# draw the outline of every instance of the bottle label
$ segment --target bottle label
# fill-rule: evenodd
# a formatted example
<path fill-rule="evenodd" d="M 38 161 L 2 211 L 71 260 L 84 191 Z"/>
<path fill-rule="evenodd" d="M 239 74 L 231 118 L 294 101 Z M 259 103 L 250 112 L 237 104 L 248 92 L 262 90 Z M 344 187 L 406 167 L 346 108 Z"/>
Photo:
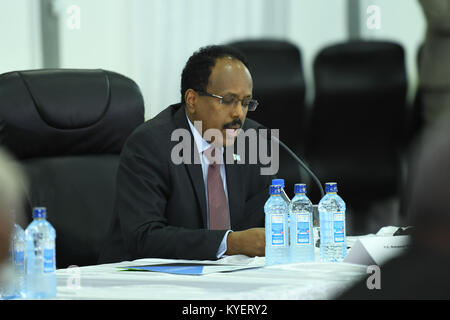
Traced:
<path fill-rule="evenodd" d="M 55 271 L 55 249 L 51 248 L 53 249 L 44 249 L 44 255 L 43 253 L 44 260 L 43 265 L 44 263 L 44 273 L 51 273 Z"/>
<path fill-rule="evenodd" d="M 14 265 L 16 269 L 16 270 L 23 271 L 24 271 L 25 265 L 25 254 L 24 250 L 14 250 Z"/>
<path fill-rule="evenodd" d="M 295 216 L 297 216 L 297 244 L 309 244 L 310 242 L 310 224 L 309 213 L 299 213 Z"/>
<path fill-rule="evenodd" d="M 345 239 L 345 217 L 343 213 L 335 213 L 334 216 L 334 242 L 337 243 L 343 243 Z"/>
<path fill-rule="evenodd" d="M 272 246 L 284 246 L 285 244 L 285 231 L 284 233 L 285 218 L 283 214 L 279 214 L 275 215 L 275 214 L 271 216 L 272 241 Z"/>

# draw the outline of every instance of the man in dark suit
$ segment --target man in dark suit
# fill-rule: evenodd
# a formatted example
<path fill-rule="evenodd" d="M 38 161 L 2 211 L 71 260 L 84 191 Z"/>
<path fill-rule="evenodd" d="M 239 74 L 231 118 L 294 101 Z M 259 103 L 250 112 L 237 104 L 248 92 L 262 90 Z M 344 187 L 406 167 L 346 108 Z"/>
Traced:
<path fill-rule="evenodd" d="M 257 123 L 246 118 L 247 112 L 255 108 L 257 103 L 252 97 L 253 84 L 245 59 L 234 49 L 224 46 L 211 46 L 200 50 L 190 57 L 183 71 L 181 87 L 182 103 L 170 106 L 155 117 L 142 125 L 130 136 L 122 152 L 117 178 L 116 202 L 112 223 L 104 249 L 98 262 L 105 263 L 151 257 L 183 259 L 217 259 L 223 255 L 244 254 L 250 256 L 263 256 L 265 243 L 263 206 L 268 197 L 268 189 L 272 176 L 261 174 L 261 164 L 238 163 L 240 156 L 235 154 L 235 141 L 241 130 L 256 128 Z M 184 133 L 188 133 L 188 137 L 179 142 Z M 177 156 L 182 156 L 184 160 L 180 164 Z M 231 163 L 224 159 L 233 159 Z"/>

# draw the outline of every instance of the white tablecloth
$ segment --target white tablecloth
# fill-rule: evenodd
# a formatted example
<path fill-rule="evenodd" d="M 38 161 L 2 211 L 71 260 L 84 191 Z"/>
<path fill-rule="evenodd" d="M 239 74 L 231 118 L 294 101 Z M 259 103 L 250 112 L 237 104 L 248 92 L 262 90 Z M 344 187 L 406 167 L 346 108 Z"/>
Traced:
<path fill-rule="evenodd" d="M 335 297 L 357 281 L 367 275 L 367 266 L 344 263 L 297 263 L 264 267 L 264 258 L 259 257 L 251 258 L 244 256 L 234 256 L 221 259 L 218 263 L 235 263 L 262 267 L 230 272 L 213 273 L 202 275 L 180 275 L 156 272 L 139 272 L 121 271 L 120 267 L 135 265 L 144 265 L 163 261 L 168 263 L 175 260 L 149 259 L 142 259 L 131 262 L 127 261 L 119 263 L 57 270 L 58 287 L 57 299 L 151 299 L 180 300 L 274 300 L 281 299 L 285 300 L 296 299 L 331 299 Z"/>

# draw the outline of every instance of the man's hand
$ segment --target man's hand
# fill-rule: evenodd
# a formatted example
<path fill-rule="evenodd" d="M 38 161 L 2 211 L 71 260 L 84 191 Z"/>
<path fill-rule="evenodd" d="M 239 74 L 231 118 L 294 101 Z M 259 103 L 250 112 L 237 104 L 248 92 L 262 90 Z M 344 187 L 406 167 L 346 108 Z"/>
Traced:
<path fill-rule="evenodd" d="M 232 232 L 229 233 L 227 239 L 227 250 L 224 254 L 229 255 L 243 254 L 251 257 L 258 256 L 265 256 L 265 228 L 253 228 L 247 230 Z"/>

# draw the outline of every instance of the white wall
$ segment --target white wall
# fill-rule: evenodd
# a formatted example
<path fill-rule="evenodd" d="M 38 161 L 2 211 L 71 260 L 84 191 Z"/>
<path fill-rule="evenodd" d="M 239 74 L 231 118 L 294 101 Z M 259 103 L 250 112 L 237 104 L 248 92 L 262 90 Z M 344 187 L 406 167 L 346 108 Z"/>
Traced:
<path fill-rule="evenodd" d="M 12 1 L 6 0 L 0 0 L 0 74 L 11 71 L 39 68 L 42 66 L 41 55 L 40 36 L 39 13 L 39 6 L 37 1 L 23 0 L 16 0 Z"/>
<path fill-rule="evenodd" d="M 409 83 L 409 98 L 413 99 L 417 84 L 418 79 L 417 68 L 417 52 L 419 47 L 423 41 L 426 29 L 426 22 L 419 3 L 417 0 L 360 0 L 361 4 L 361 30 L 363 38 L 368 39 L 384 39 L 398 42 L 403 45 L 405 52 L 406 65 Z M 379 8 L 380 16 L 380 22 L 379 29 L 367 26 L 367 20 L 371 14 L 366 12 L 369 5 L 375 5 Z"/>
<path fill-rule="evenodd" d="M 121 73 L 130 76 L 132 75 L 132 51 L 133 47 L 131 29 L 131 11 L 130 0 L 56 0 L 59 17 L 60 33 L 60 67 L 65 68 L 102 68 Z M 80 20 L 79 28 L 73 24 L 74 12 L 66 11 L 75 3 L 80 9 Z"/>
<path fill-rule="evenodd" d="M 303 0 L 288 0 L 289 12 L 289 17 L 287 29 L 287 39 L 293 42 L 301 49 L 303 57 L 303 63 L 306 85 L 306 97 L 307 101 L 311 102 L 313 98 L 314 85 L 313 80 L 313 61 L 319 50 L 327 46 L 337 42 L 344 41 L 348 38 L 347 21 L 347 0 L 317 0 L 313 1 Z"/>
<path fill-rule="evenodd" d="M 348 39 L 347 20 L 347 0 L 130 0 L 54 0 L 56 14 L 60 16 L 60 60 L 62 68 L 102 68 L 121 73 L 135 80 L 142 90 L 146 105 L 146 118 L 150 118 L 170 104 L 180 101 L 180 76 L 187 58 L 199 47 L 215 43 L 223 43 L 244 38 L 277 37 L 289 40 L 301 47 L 307 85 L 307 99 L 311 101 L 313 94 L 312 63 L 317 52 L 324 47 Z M 404 45 L 407 55 L 407 64 L 411 93 L 417 80 L 416 59 L 417 48 L 423 38 L 425 24 L 421 10 L 416 0 L 360 0 L 361 33 L 364 38 L 396 40 Z M 0 0 L 0 38 L 2 47 L 0 51 L 0 73 L 12 70 L 38 68 L 42 66 L 39 32 L 39 5 L 37 0 Z M 381 8 L 381 28 L 376 30 L 366 28 L 367 15 L 366 10 L 371 3 Z M 67 23 L 72 15 L 66 11 L 74 3 L 80 8 L 80 29 L 70 28 Z"/>
<path fill-rule="evenodd" d="M 189 56 L 204 45 L 224 43 L 245 38 L 276 37 L 290 40 L 302 48 L 307 81 L 311 81 L 310 65 L 317 50 L 329 43 L 346 39 L 346 0 L 329 1 L 289 0 L 188 0 L 79 0 L 75 2 L 81 9 L 81 29 L 71 30 L 66 23 L 70 15 L 65 10 L 75 1 L 69 0 L 58 0 L 60 5 L 61 23 L 61 67 L 94 68 L 103 68 L 122 73 L 130 77 L 137 82 L 143 93 L 146 105 L 146 118 L 152 117 L 167 106 L 180 101 L 180 78 L 183 67 Z M 312 91 L 312 86 L 308 86 L 308 92 Z"/>

